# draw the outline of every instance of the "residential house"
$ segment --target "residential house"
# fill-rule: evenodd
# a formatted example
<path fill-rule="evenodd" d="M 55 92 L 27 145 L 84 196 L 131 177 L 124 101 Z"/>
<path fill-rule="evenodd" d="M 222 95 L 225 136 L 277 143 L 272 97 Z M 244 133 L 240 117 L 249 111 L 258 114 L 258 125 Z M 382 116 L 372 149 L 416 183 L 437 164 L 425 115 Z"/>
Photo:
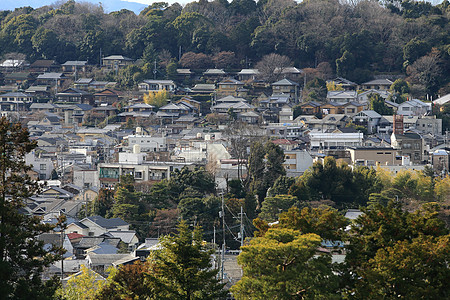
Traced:
<path fill-rule="evenodd" d="M 290 95 L 291 98 L 293 103 L 297 103 L 298 102 L 299 92 L 299 84 L 289 79 L 285 78 L 272 84 L 272 88 L 273 94 L 286 94 Z"/>
<path fill-rule="evenodd" d="M 165 90 L 170 92 L 174 92 L 176 88 L 176 84 L 171 80 L 144 80 L 143 82 L 138 84 L 138 88 L 140 92 L 149 92 L 147 91 L 154 92 Z"/>
<path fill-rule="evenodd" d="M 442 119 L 437 119 L 435 115 L 431 116 L 423 116 L 418 118 L 415 125 L 416 130 L 418 130 L 422 133 L 425 134 L 429 133 L 435 135 L 441 135 L 442 133 Z"/>
<path fill-rule="evenodd" d="M 215 91 L 215 84 L 197 84 L 192 88 L 191 89 L 191 93 L 196 94 L 213 94 Z"/>
<path fill-rule="evenodd" d="M 38 75 L 37 79 L 37 83 L 40 85 L 48 85 L 54 87 L 60 87 L 66 78 L 63 73 L 46 73 Z"/>
<path fill-rule="evenodd" d="M 372 110 L 363 110 L 365 111 L 361 111 L 352 117 L 353 123 L 356 125 L 366 127 L 369 134 L 376 133 L 379 122 L 381 120 L 382 116 L 376 112 Z"/>
<path fill-rule="evenodd" d="M 190 105 L 193 109 L 194 112 L 199 113 L 201 112 L 201 102 L 197 101 L 193 99 L 189 96 L 185 96 L 180 99 L 181 100 L 176 101 L 176 103 L 182 103 Z"/>
<path fill-rule="evenodd" d="M 407 116 L 416 116 L 425 115 L 431 111 L 431 105 L 427 103 L 425 103 L 417 99 L 413 99 L 406 101 L 398 105 L 397 114 Z"/>
<path fill-rule="evenodd" d="M 406 156 L 412 163 L 417 164 L 423 164 L 423 140 L 421 136 L 416 133 L 407 132 L 403 134 L 398 134 L 392 133 L 391 138 L 391 144 L 393 148 L 397 150 L 398 155 L 402 156 Z"/>
<path fill-rule="evenodd" d="M 399 163 L 397 156 L 396 150 L 391 147 L 350 147 L 346 149 L 350 153 L 352 165 L 359 165 L 368 166 L 387 165 L 398 165 Z"/>
<path fill-rule="evenodd" d="M 259 75 L 259 71 L 256 69 L 243 69 L 239 72 L 238 73 L 238 77 L 239 81 L 252 81 L 256 80 Z"/>
<path fill-rule="evenodd" d="M 380 90 L 387 91 L 393 83 L 394 82 L 390 80 L 385 78 L 386 79 L 375 79 L 361 84 L 362 89 L 367 90 Z"/>
<path fill-rule="evenodd" d="M 328 91 L 327 94 L 327 101 L 343 104 L 357 100 L 357 92 L 355 91 Z"/>
<path fill-rule="evenodd" d="M 293 122 L 293 109 L 291 105 L 289 104 L 284 104 L 279 111 L 279 122 L 282 123 L 286 123 Z"/>
<path fill-rule="evenodd" d="M 0 96 L 0 111 L 24 111 L 28 110 L 28 108 L 31 102 L 33 102 L 34 98 L 33 96 L 22 92 L 12 92 L 8 93 L 2 94 Z"/>
<path fill-rule="evenodd" d="M 92 189 L 92 192 L 95 193 L 95 188 L 99 186 L 100 186 L 98 179 L 98 171 L 95 167 L 95 169 L 88 168 L 86 167 L 74 166 L 73 171 L 73 182 L 75 185 L 83 187 L 88 189 Z M 89 199 L 94 199 L 95 194 L 93 198 L 89 197 Z M 88 197 L 89 193 L 85 195 Z"/>
<path fill-rule="evenodd" d="M 87 61 L 66 61 L 65 63 L 61 65 L 63 73 L 71 73 L 75 75 L 76 76 L 78 72 L 84 73 L 87 71 L 88 63 Z"/>
<path fill-rule="evenodd" d="M 374 94 L 378 95 L 384 99 L 386 100 L 391 94 L 390 92 L 386 90 L 381 90 L 372 89 L 365 91 L 358 94 L 357 97 L 357 101 L 360 103 L 365 103 L 369 102 L 369 99 L 370 95 Z"/>
<path fill-rule="evenodd" d="M 57 72 L 60 68 L 60 64 L 57 62 L 53 60 L 36 60 L 36 61 L 32 63 L 29 67 L 30 71 L 36 73 Z"/>
<path fill-rule="evenodd" d="M 310 143 L 311 149 L 327 149 L 325 148 L 344 149 L 353 146 L 361 146 L 363 141 L 363 133 L 331 133 L 313 132 L 309 132 Z"/>
<path fill-rule="evenodd" d="M 170 179 L 170 175 L 173 170 L 182 168 L 190 165 L 185 163 L 171 162 L 160 162 L 144 161 L 144 154 L 140 153 L 119 153 L 119 163 L 102 163 L 98 164 L 100 187 L 109 187 L 113 188 L 119 181 L 119 177 L 122 175 L 132 175 L 136 182 L 149 181 L 147 180 L 159 181 L 165 179 Z"/>
<path fill-rule="evenodd" d="M 344 114 L 329 114 L 320 119 L 314 117 L 301 115 L 294 121 L 304 124 L 308 128 L 315 131 L 326 132 L 331 132 L 337 129 L 344 128 L 350 118 Z"/>
<path fill-rule="evenodd" d="M 86 112 L 90 111 L 94 108 L 88 104 L 77 103 L 73 104 L 58 104 L 57 107 L 57 111 L 59 114 L 64 116 L 64 123 L 67 124 L 76 124 L 81 125 L 83 122 L 84 117 Z"/>
<path fill-rule="evenodd" d="M 8 85 L 8 84 L 15 85 L 21 85 L 26 82 L 29 84 L 33 83 L 36 79 L 34 75 L 33 75 L 29 72 L 14 72 L 12 73 L 6 74 L 4 77 L 4 83 Z"/>
<path fill-rule="evenodd" d="M 302 115 L 315 115 L 319 113 L 321 108 L 321 103 L 315 102 L 316 101 L 311 101 L 306 103 L 300 104 Z"/>
<path fill-rule="evenodd" d="M 155 112 L 153 111 L 155 107 L 151 105 L 144 103 L 137 103 L 123 108 L 127 110 L 127 111 L 118 114 L 119 119 L 120 117 L 121 122 L 128 122 L 128 120 L 134 120 L 137 118 L 152 118 L 155 114 Z"/>
<path fill-rule="evenodd" d="M 33 103 L 30 105 L 30 109 L 33 113 L 38 112 L 47 112 L 51 113 L 55 112 L 57 107 L 55 104 L 49 103 Z"/>
<path fill-rule="evenodd" d="M 363 110 L 368 108 L 368 106 L 369 105 L 352 101 L 342 105 L 343 113 L 344 114 L 348 116 L 350 116 L 356 113 L 363 111 Z"/>
<path fill-rule="evenodd" d="M 134 60 L 130 58 L 120 55 L 113 55 L 106 57 L 102 58 L 102 67 L 107 68 L 105 69 L 113 70 L 117 72 L 118 70 L 130 65 L 134 64 Z"/>
<path fill-rule="evenodd" d="M 124 231 L 116 231 L 112 230 L 107 232 L 115 238 L 120 238 L 120 240 L 124 243 L 125 243 L 128 248 L 129 251 L 131 252 L 135 250 L 139 244 L 139 240 L 134 230 Z"/>
<path fill-rule="evenodd" d="M 321 113 L 325 115 L 330 114 L 341 114 L 344 112 L 343 105 L 342 103 L 332 102 L 330 102 L 320 105 Z"/>
<path fill-rule="evenodd" d="M 297 82 L 299 82 L 301 79 L 303 72 L 297 68 L 295 67 L 285 67 L 283 68 L 275 68 L 274 72 L 275 74 L 279 74 L 281 78 L 283 78 Z"/>
<path fill-rule="evenodd" d="M 442 172 L 444 174 L 449 171 L 449 166 L 450 168 L 449 161 L 449 154 L 446 150 L 442 149 L 439 149 L 432 152 L 432 162 L 433 168 L 438 174 Z"/>
<path fill-rule="evenodd" d="M 87 236 L 99 236 L 109 231 L 129 231 L 129 227 L 130 225 L 126 222 L 119 218 L 113 218 L 107 219 L 97 215 L 98 216 L 90 216 L 81 220 L 80 223 L 89 228 L 88 229 L 87 233 L 80 233 Z M 65 233 L 70 233 L 69 227 L 68 226 Z"/>
<path fill-rule="evenodd" d="M 283 165 L 286 171 L 286 175 L 292 177 L 296 177 L 300 176 L 313 165 L 313 159 L 309 152 L 305 150 L 289 150 L 284 152 L 285 159 Z"/>
<path fill-rule="evenodd" d="M 253 111 L 248 111 L 246 112 L 238 113 L 237 115 L 237 119 L 245 123 L 250 124 L 257 124 L 261 118 L 261 117 L 257 112 Z"/>
<path fill-rule="evenodd" d="M 230 78 L 223 80 L 218 83 L 217 94 L 218 97 L 231 96 L 241 97 L 246 95 L 246 89 L 244 89 L 244 83 L 240 81 Z"/>
<path fill-rule="evenodd" d="M 300 137 L 304 135 L 303 134 L 304 126 L 293 122 L 294 123 L 272 123 L 268 124 L 265 128 L 265 135 L 271 137 L 278 139 L 295 139 Z"/>
<path fill-rule="evenodd" d="M 111 117 L 117 115 L 118 111 L 117 107 L 110 105 L 106 104 L 108 103 L 104 103 L 92 109 L 92 111 L 98 115 L 100 115 L 104 118 L 107 119 L 105 118 Z"/>
<path fill-rule="evenodd" d="M 208 80 L 218 81 L 225 77 L 228 74 L 222 69 L 208 69 L 204 72 L 203 73 L 203 77 Z"/>
<path fill-rule="evenodd" d="M 39 177 L 39 180 L 46 180 L 51 179 L 51 175 L 54 168 L 52 160 L 49 158 L 43 158 L 37 157 L 35 151 L 26 154 L 25 157 L 25 162 L 27 165 L 31 165 L 33 170 L 37 172 Z"/>
<path fill-rule="evenodd" d="M 37 85 L 39 86 L 31 86 L 27 89 L 25 90 L 25 94 L 26 93 L 33 96 L 33 97 L 41 99 L 49 99 L 50 95 L 50 91 L 49 87 L 45 85 L 41 86 Z"/>
<path fill-rule="evenodd" d="M 242 101 L 240 102 L 223 102 L 218 104 L 211 107 L 211 110 L 213 113 L 226 114 L 229 112 L 232 112 L 237 114 L 252 111 L 256 108 L 252 105 Z"/>
<path fill-rule="evenodd" d="M 130 135 L 124 138 L 128 141 L 128 146 L 131 150 L 135 145 L 139 145 L 140 151 L 145 152 L 159 152 L 168 150 L 168 145 L 167 138 L 162 136 L 139 135 Z"/>
<path fill-rule="evenodd" d="M 94 93 L 93 95 L 95 104 L 98 105 L 106 103 L 107 104 L 111 104 L 115 103 L 119 101 L 119 92 L 109 89 L 104 89 L 102 90 Z"/>
<path fill-rule="evenodd" d="M 158 118 L 168 120 L 172 120 L 178 118 L 183 115 L 186 115 L 190 113 L 192 109 L 191 107 L 182 103 L 170 103 L 166 105 L 161 107 L 160 107 L 156 115 Z"/>
<path fill-rule="evenodd" d="M 356 90 L 358 86 L 358 84 L 356 83 L 341 77 L 338 77 L 331 80 L 327 80 L 327 83 L 331 82 L 335 84 L 337 86 L 341 87 L 346 91 Z"/>
<path fill-rule="evenodd" d="M 189 69 L 177 69 L 177 80 L 182 81 L 191 79 L 191 77 L 195 74 Z"/>
<path fill-rule="evenodd" d="M 74 103 L 85 104 L 94 105 L 94 96 L 90 93 L 83 90 L 78 89 L 74 88 L 69 88 L 60 92 L 55 95 L 57 97 L 57 101 L 64 103 Z"/>
<path fill-rule="evenodd" d="M 11 71 L 9 72 L 16 70 L 21 70 L 28 67 L 30 65 L 28 61 L 21 59 L 6 59 L 0 63 L 0 68 L 5 71 Z"/>
<path fill-rule="evenodd" d="M 94 81 L 94 79 L 92 78 L 80 78 L 74 82 L 73 86 L 78 89 L 87 90 L 88 90 L 90 86 Z"/>

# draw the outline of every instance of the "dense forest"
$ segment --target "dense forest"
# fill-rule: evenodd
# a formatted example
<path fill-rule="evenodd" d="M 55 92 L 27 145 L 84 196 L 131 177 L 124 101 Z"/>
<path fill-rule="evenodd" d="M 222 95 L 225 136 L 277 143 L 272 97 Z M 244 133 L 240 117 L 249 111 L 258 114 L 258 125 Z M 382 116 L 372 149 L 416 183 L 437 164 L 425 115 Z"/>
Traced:
<path fill-rule="evenodd" d="M 299 3 L 292 0 L 235 0 L 231 1 L 221 0 L 191 2 L 184 6 L 159 2 L 149 6 L 138 15 L 126 9 L 106 14 L 101 5 L 71 1 L 34 9 L 30 7 L 19 8 L 14 11 L 0 11 L 0 55 L 6 58 L 13 53 L 21 53 L 31 61 L 38 59 L 54 59 L 61 63 L 70 60 L 87 60 L 93 64 L 99 64 L 101 56 L 119 54 L 148 63 L 150 69 L 156 59 L 164 74 L 168 65 L 199 69 L 213 67 L 233 69 L 253 67 L 267 54 L 275 53 L 289 58 L 293 65 L 302 68 L 327 68 L 333 73 L 359 83 L 369 80 L 376 74 L 407 75 L 421 95 L 443 95 L 449 92 L 450 38 L 450 8 L 448 0 L 434 6 L 428 2 L 405 0 L 365 1 L 310 0 Z"/>

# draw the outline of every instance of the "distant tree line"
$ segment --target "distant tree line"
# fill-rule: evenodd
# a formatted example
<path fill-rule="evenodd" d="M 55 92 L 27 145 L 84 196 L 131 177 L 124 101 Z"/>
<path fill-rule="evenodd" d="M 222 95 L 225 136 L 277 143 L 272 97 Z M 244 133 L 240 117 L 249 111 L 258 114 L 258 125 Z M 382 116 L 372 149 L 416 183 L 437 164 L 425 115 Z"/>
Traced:
<path fill-rule="evenodd" d="M 254 67 L 265 55 L 278 54 L 301 68 L 314 68 L 326 62 L 336 74 L 359 83 L 369 80 L 374 74 L 385 73 L 406 74 L 414 84 L 413 88 L 432 95 L 448 93 L 450 42 L 448 38 L 450 9 L 448 0 L 436 6 L 426 2 L 407 0 L 367 1 L 345 2 L 334 0 L 319 0 L 298 2 L 291 0 L 268 0 L 198 1 L 189 3 L 183 7 L 176 3 L 170 6 L 164 2 L 157 2 L 147 7 L 138 15 L 126 9 L 106 14 L 101 6 L 70 0 L 65 3 L 38 8 L 24 7 L 11 11 L 0 11 L 0 55 L 16 52 L 24 54 L 31 60 L 40 59 L 54 59 L 60 62 L 71 60 L 87 60 L 93 64 L 99 64 L 101 55 L 121 54 L 148 63 L 157 62 L 164 75 L 172 75 L 176 65 L 189 68 L 238 68 Z"/>

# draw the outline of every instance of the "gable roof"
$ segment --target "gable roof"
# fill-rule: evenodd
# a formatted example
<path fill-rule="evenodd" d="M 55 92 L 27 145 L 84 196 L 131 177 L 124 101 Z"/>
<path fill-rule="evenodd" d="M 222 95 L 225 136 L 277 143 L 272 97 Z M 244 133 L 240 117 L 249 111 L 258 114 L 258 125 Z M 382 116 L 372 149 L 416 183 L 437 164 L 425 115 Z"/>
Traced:
<path fill-rule="evenodd" d="M 446 95 L 441 97 L 433 101 L 433 104 L 438 105 L 443 105 L 449 102 L 450 100 L 450 94 L 448 94 Z"/>
<path fill-rule="evenodd" d="M 106 228 L 114 228 L 120 226 L 124 226 L 129 225 L 128 223 L 119 218 L 116 218 L 106 219 L 100 216 L 92 216 L 85 218 L 95 223 L 101 227 Z"/>
<path fill-rule="evenodd" d="M 272 86 L 290 86 L 294 85 L 295 86 L 299 86 L 299 84 L 289 79 L 285 78 L 285 79 L 280 80 L 274 83 L 272 83 Z"/>

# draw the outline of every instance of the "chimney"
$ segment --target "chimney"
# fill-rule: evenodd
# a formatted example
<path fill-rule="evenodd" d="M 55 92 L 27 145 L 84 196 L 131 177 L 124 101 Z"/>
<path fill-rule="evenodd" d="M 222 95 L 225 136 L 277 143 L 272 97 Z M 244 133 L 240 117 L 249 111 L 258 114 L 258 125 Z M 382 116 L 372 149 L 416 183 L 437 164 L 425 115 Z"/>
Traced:
<path fill-rule="evenodd" d="M 404 130 L 403 115 L 394 115 L 393 122 L 393 126 L 394 134 L 398 134 L 402 135 L 404 134 Z"/>

